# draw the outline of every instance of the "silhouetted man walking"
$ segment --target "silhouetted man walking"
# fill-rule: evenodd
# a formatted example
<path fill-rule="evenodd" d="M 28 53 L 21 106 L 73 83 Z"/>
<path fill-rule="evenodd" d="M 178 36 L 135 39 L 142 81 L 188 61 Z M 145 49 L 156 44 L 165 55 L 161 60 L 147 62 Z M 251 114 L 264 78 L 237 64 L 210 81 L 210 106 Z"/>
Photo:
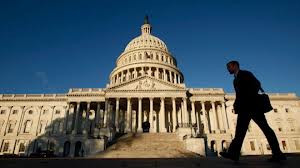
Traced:
<path fill-rule="evenodd" d="M 272 162 L 278 162 L 281 160 L 286 160 L 285 156 L 280 149 L 278 141 L 274 132 L 269 126 L 265 117 L 264 113 L 259 111 L 257 104 L 259 90 L 262 90 L 260 82 L 256 78 L 250 71 L 240 70 L 238 61 L 231 61 L 227 64 L 227 68 L 230 74 L 233 74 L 235 78 L 233 82 L 236 94 L 236 98 L 234 104 L 234 108 L 235 114 L 238 114 L 236 128 L 235 132 L 235 136 L 231 143 L 227 152 L 220 152 L 220 155 L 225 158 L 237 161 L 239 160 L 240 152 L 251 118 L 258 125 L 265 135 L 272 150 L 272 157 L 268 160 Z"/>

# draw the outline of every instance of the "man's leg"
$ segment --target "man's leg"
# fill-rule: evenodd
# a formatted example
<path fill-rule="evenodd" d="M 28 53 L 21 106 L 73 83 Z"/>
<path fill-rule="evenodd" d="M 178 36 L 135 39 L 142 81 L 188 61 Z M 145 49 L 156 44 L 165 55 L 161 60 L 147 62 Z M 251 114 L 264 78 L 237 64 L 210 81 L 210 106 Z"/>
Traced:
<path fill-rule="evenodd" d="M 250 114 L 238 114 L 237 121 L 236 129 L 235 132 L 235 136 L 230 145 L 228 151 L 230 153 L 234 156 L 238 157 L 240 155 L 240 151 L 248 128 L 249 123 L 251 119 L 249 115 Z"/>
<path fill-rule="evenodd" d="M 260 128 L 263 132 L 267 139 L 270 146 L 272 150 L 273 155 L 279 155 L 283 153 L 281 152 L 277 138 L 274 132 L 270 126 L 268 124 L 264 114 L 262 113 L 258 113 L 260 114 L 254 114 L 252 118 L 255 122 Z"/>

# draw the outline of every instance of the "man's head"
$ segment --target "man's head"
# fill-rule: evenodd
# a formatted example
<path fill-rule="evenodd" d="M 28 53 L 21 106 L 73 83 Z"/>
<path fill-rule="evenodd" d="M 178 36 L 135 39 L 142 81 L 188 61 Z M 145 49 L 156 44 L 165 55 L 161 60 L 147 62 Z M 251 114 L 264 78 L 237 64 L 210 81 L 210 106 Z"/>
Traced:
<path fill-rule="evenodd" d="M 230 74 L 237 74 L 237 73 L 239 70 L 239 62 L 237 61 L 231 61 L 227 63 L 227 70 L 228 70 Z"/>

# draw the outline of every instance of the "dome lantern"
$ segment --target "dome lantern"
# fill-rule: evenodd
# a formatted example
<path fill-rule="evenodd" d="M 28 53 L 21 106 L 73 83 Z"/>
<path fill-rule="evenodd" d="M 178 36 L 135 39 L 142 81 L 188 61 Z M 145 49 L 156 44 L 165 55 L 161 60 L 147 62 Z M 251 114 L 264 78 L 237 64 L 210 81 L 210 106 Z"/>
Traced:
<path fill-rule="evenodd" d="M 147 34 L 151 34 L 151 30 L 152 28 L 149 21 L 147 14 L 144 19 L 144 23 L 141 27 L 141 29 L 142 35 Z"/>

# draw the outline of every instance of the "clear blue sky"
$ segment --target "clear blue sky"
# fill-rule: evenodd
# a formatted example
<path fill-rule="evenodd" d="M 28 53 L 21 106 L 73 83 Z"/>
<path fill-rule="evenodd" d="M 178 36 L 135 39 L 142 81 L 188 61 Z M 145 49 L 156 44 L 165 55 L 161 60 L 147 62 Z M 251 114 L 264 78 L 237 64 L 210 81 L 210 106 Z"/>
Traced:
<path fill-rule="evenodd" d="M 208 1 L 192 0 L 173 1 L 161 0 L 101 0 L 96 1 L 80 0 L 1 0 L 0 5 L 0 61 L 1 65 L 0 78 L 0 93 L 62 93 L 67 92 L 69 88 L 105 88 L 110 73 L 115 66 L 115 61 L 122 52 L 130 40 L 139 35 L 144 16 L 148 13 L 153 29 L 153 34 L 164 41 L 173 55 L 177 59 L 179 67 L 184 74 L 187 87 L 205 88 L 210 87 L 224 88 L 226 92 L 233 92 L 232 78 L 226 70 L 225 65 L 229 60 L 235 59 L 241 62 L 241 68 L 251 70 L 262 83 L 267 92 L 294 92 L 300 95 L 300 0 L 293 0 L 240 0 Z"/>

